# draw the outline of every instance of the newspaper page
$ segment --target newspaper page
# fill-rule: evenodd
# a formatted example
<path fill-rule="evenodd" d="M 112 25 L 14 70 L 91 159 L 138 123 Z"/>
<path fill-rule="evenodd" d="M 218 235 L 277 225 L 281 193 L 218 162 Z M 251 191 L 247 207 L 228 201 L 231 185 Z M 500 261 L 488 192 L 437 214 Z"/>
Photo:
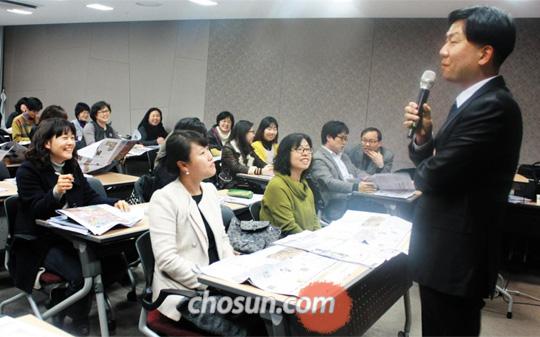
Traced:
<path fill-rule="evenodd" d="M 134 208 L 128 212 L 124 212 L 112 206 L 103 204 L 95 205 L 81 207 L 56 210 L 58 213 L 66 216 L 88 229 L 93 235 L 101 235 L 117 225 L 123 225 L 128 227 L 132 226 L 142 219 L 144 215 L 144 210 L 138 208 Z"/>
<path fill-rule="evenodd" d="M 383 173 L 370 176 L 369 180 L 373 182 L 378 188 L 378 190 L 372 194 L 376 195 L 403 199 L 407 199 L 415 194 L 415 187 L 413 181 L 407 173 Z"/>
<path fill-rule="evenodd" d="M 131 150 L 136 143 L 135 141 L 120 139 L 107 138 L 79 150 L 78 149 L 79 163 L 83 172 L 86 173 L 93 172 L 103 168 L 113 163 L 114 160 L 120 160 L 125 157 L 127 153 Z"/>

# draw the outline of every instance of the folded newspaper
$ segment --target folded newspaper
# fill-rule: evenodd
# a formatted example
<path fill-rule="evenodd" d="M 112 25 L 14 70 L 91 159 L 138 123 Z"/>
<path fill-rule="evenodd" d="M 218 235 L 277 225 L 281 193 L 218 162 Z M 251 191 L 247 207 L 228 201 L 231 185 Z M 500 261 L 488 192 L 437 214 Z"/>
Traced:
<path fill-rule="evenodd" d="M 79 165 L 84 173 L 91 173 L 105 168 L 114 163 L 112 162 L 122 160 L 138 141 L 132 140 L 107 138 L 78 150 L 79 160 Z"/>
<path fill-rule="evenodd" d="M 378 190 L 372 194 L 374 195 L 390 197 L 402 199 L 408 199 L 416 193 L 415 188 L 413 181 L 407 173 L 383 173 L 370 176 L 368 180 L 373 182 L 377 186 Z"/>
<path fill-rule="evenodd" d="M 56 210 L 61 216 L 52 217 L 48 221 L 49 225 L 78 233 L 85 234 L 90 233 L 96 235 L 101 235 L 117 225 L 122 225 L 127 227 L 131 227 L 142 219 L 144 215 L 144 210 L 139 208 L 133 208 L 128 212 L 124 212 L 112 206 L 103 204 L 95 205 L 81 207 Z"/>

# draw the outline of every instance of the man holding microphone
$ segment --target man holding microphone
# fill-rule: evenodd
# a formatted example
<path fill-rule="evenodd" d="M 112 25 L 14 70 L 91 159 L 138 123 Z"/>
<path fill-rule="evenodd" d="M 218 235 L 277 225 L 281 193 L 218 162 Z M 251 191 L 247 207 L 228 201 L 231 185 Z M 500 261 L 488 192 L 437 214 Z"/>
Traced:
<path fill-rule="evenodd" d="M 456 10 L 449 14 L 449 28 L 446 34 L 446 41 L 440 51 L 442 76 L 461 87 L 463 91 L 458 95 L 445 123 L 440 127 L 436 135 L 432 135 L 431 108 L 425 103 L 420 116 L 416 102 L 405 107 L 404 127 L 415 128 L 408 154 L 417 168 L 415 179 L 416 188 L 422 192 L 415 211 L 409 254 L 413 279 L 419 283 L 422 309 L 422 332 L 424 336 L 478 336 L 480 332 L 480 315 L 484 299 L 493 292 L 497 275 L 503 214 L 519 157 L 522 134 L 521 112 L 499 73 L 500 66 L 513 50 L 515 42 L 515 28 L 512 18 L 495 7 L 478 6 Z"/>

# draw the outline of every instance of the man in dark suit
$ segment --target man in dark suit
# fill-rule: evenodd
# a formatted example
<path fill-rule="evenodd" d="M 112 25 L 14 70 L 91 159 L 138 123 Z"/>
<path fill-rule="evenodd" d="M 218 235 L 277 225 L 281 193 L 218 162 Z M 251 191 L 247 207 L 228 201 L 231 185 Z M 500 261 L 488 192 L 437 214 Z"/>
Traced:
<path fill-rule="evenodd" d="M 432 137 L 431 108 L 425 104 L 421 127 L 417 128 L 409 149 L 410 157 L 417 167 L 415 182 L 417 188 L 423 193 L 416 207 L 409 251 L 412 276 L 419 283 L 422 309 L 422 330 L 424 336 L 468 336 L 479 335 L 481 310 L 484 304 L 483 299 L 489 296 L 494 289 L 498 268 L 500 245 L 501 221 L 519 157 L 522 134 L 521 112 L 499 73 L 500 66 L 513 50 L 515 42 L 515 28 L 512 18 L 494 7 L 472 7 L 453 11 L 449 16 L 449 27 L 444 46 L 440 49 L 442 77 L 460 86 L 463 90 L 457 97 L 447 119 L 436 135 Z M 405 109 L 404 126 L 408 128 L 419 121 L 417 105 L 410 102 Z"/>

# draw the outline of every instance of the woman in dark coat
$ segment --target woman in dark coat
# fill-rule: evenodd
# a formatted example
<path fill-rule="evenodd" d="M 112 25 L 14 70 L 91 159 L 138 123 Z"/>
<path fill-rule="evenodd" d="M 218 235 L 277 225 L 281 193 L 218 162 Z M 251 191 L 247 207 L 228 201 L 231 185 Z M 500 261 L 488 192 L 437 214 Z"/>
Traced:
<path fill-rule="evenodd" d="M 156 107 L 151 107 L 145 114 L 138 126 L 138 132 L 141 134 L 140 143 L 146 146 L 157 145 L 163 144 L 168 134 L 164 128 L 162 122 L 163 120 L 162 115 L 162 111 Z"/>

